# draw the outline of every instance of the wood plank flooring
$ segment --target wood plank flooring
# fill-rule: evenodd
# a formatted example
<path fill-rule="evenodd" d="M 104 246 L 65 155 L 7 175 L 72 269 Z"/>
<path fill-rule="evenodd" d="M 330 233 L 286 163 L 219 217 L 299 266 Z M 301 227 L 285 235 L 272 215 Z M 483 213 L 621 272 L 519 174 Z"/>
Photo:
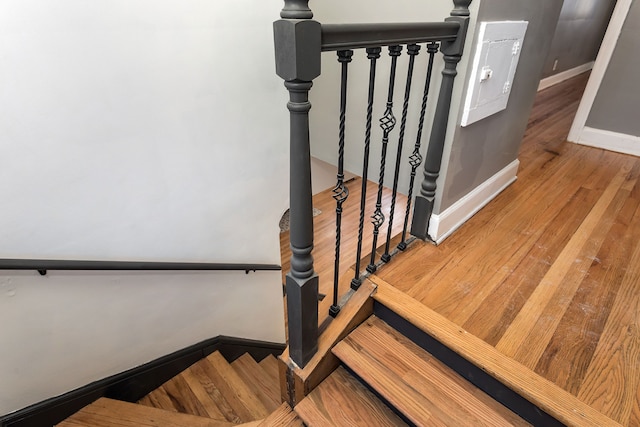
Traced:
<path fill-rule="evenodd" d="M 313 205 L 322 212 L 314 218 L 314 249 L 312 253 L 314 260 L 314 268 L 319 277 L 319 292 L 328 296 L 319 303 L 319 320 L 320 324 L 327 317 L 328 309 L 332 303 L 335 251 L 335 240 L 336 236 L 335 213 L 336 205 L 331 189 L 322 192 L 313 197 Z M 355 265 L 360 210 L 359 210 L 362 191 L 362 181 L 359 177 L 347 182 L 349 196 L 343 205 L 341 246 L 339 275 L 340 279 L 340 296 L 344 295 L 349 289 L 354 270 L 348 271 Z M 362 258 L 371 253 L 373 238 L 373 227 L 370 218 L 375 209 L 378 187 L 377 183 L 367 181 L 365 219 L 363 233 Z M 396 199 L 394 221 L 392 236 L 400 234 L 402 230 L 407 199 L 405 195 L 398 193 Z M 280 234 L 283 283 L 285 283 L 285 275 L 290 269 L 290 263 L 291 253 L 289 245 L 289 231 Z M 388 221 L 392 197 L 392 191 L 384 186 L 382 199 L 383 213 Z M 377 243 L 377 248 L 385 244 L 389 224 L 385 223 L 380 230 Z M 361 264 L 361 272 L 364 273 L 369 261 L 369 256 Z M 395 249 L 395 245 L 391 245 L 391 249 Z M 379 254 L 376 259 L 380 259 Z"/>
<path fill-rule="evenodd" d="M 562 388 L 618 423 L 629 426 L 640 426 L 640 158 L 566 142 L 566 137 L 588 76 L 584 74 L 539 93 L 521 148 L 519 179 L 438 247 L 420 242 L 376 273 L 380 278 L 486 342 L 502 353 Z"/>

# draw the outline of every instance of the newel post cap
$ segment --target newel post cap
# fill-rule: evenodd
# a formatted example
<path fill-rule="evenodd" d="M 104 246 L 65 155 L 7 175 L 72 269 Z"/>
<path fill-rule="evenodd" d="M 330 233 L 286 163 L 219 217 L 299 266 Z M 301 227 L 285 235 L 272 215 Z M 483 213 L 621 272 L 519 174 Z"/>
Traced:
<path fill-rule="evenodd" d="M 296 80 L 311 81 L 320 75 L 321 71 L 321 23 L 308 19 L 296 20 L 282 19 L 274 22 L 274 32 L 276 67 L 276 74 L 286 81 Z"/>
<path fill-rule="evenodd" d="M 309 0 L 285 0 L 284 2 L 285 4 L 280 14 L 281 18 L 286 19 L 310 19 L 314 16 L 312 12 L 308 5 Z"/>
<path fill-rule="evenodd" d="M 469 9 L 470 3 L 471 5 L 472 0 L 453 0 L 454 6 L 454 8 L 451 13 L 451 16 L 455 16 L 468 17 L 470 14 Z"/>

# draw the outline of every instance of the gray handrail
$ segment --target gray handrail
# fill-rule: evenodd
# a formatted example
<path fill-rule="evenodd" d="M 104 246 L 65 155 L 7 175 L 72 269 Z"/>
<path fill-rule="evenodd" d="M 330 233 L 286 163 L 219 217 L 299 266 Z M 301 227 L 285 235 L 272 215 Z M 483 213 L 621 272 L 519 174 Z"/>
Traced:
<path fill-rule="evenodd" d="M 48 270 L 66 270 L 109 271 L 243 271 L 247 274 L 251 271 L 281 271 L 281 266 L 274 264 L 213 263 L 164 262 L 128 261 L 70 260 L 19 259 L 0 259 L 0 270 L 37 270 L 41 275 L 45 275 Z"/>
<path fill-rule="evenodd" d="M 274 22 L 274 31 L 276 74 L 284 80 L 284 84 L 289 93 L 290 161 L 290 227 L 291 268 L 285 279 L 287 303 L 288 337 L 290 368 L 296 366 L 302 368 L 313 358 L 318 348 L 318 295 L 319 279 L 314 267 L 312 252 L 314 247 L 309 128 L 309 112 L 311 108 L 309 93 L 315 79 L 321 75 L 322 51 L 338 51 L 344 63 L 349 62 L 352 49 L 366 48 L 370 65 L 369 91 L 365 140 L 364 171 L 367 163 L 375 76 L 375 62 L 380 56 L 381 46 L 395 46 L 439 42 L 444 64 L 440 89 L 423 173 L 424 178 L 415 202 L 411 234 L 422 239 L 428 239 L 428 226 L 433 208 L 436 183 L 439 173 L 450 110 L 453 85 L 457 64 L 461 59 L 470 16 L 469 6 L 473 0 L 452 0 L 454 7 L 449 17 L 442 22 L 361 24 L 323 24 L 312 19 L 313 13 L 308 4 L 310 0 L 284 0 L 284 6 L 280 14 L 281 19 Z M 337 203 L 336 215 L 340 214 L 341 178 L 337 175 L 336 198 Z M 386 127 L 393 122 L 394 116 L 385 112 Z M 389 55 L 396 57 L 400 50 L 395 47 Z M 338 307 L 332 308 L 331 315 L 338 315 Z M 384 219 L 382 215 L 374 215 L 375 220 Z M 389 95 L 394 79 L 390 78 Z M 387 101 L 387 109 L 391 110 L 391 102 Z M 339 245 L 339 226 L 336 240 Z M 352 282 L 352 289 L 360 284 Z M 438 51 L 432 45 L 428 50 Z M 384 169 L 381 161 L 381 177 Z"/>
<path fill-rule="evenodd" d="M 321 47 L 322 51 L 332 51 L 373 47 L 423 43 L 434 41 L 456 40 L 460 27 L 460 22 L 447 22 L 397 23 L 390 23 L 338 24 L 322 24 Z"/>

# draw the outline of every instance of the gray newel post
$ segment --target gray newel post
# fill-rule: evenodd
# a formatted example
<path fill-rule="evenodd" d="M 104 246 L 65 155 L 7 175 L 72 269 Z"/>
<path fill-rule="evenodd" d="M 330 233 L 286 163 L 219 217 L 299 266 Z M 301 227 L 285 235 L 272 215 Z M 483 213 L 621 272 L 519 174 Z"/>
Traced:
<path fill-rule="evenodd" d="M 312 80 L 320 75 L 321 37 L 321 25 L 311 19 L 313 15 L 308 6 L 308 0 L 286 0 L 280 15 L 282 19 L 274 22 L 274 33 L 276 64 L 276 73 L 285 80 L 285 86 L 291 95 L 287 106 L 290 112 L 290 226 L 291 268 L 286 277 L 286 285 L 290 358 L 300 367 L 304 367 L 317 351 L 318 331 L 318 277 L 314 270 L 311 252 L 313 248 L 313 223 L 309 132 L 309 119 L 308 115 L 311 105 L 308 99 L 308 93 L 312 85 Z"/>
<path fill-rule="evenodd" d="M 455 6 L 450 15 L 452 15 L 444 21 L 459 22 L 460 28 L 455 41 L 443 41 L 441 48 L 444 58 L 445 65 L 441 75 L 443 75 L 424 166 L 424 177 L 421 184 L 420 193 L 416 198 L 411 229 L 411 234 L 422 239 L 427 239 L 429 223 L 433 208 L 436 191 L 436 182 L 440 171 L 446 133 L 450 111 L 451 100 L 454 80 L 457 74 L 456 68 L 461 59 L 463 51 L 470 13 L 468 8 L 472 0 L 453 0 Z"/>

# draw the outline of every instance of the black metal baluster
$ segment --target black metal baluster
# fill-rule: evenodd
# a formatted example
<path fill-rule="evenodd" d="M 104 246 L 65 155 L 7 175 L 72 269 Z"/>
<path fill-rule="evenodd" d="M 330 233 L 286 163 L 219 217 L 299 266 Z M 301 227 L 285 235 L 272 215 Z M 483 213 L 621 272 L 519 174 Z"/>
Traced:
<path fill-rule="evenodd" d="M 373 105 L 375 84 L 376 65 L 377 59 L 380 57 L 381 47 L 366 48 L 367 57 L 370 61 L 370 69 L 368 95 L 368 101 L 366 119 L 365 144 L 364 151 L 361 197 L 359 226 L 358 233 L 358 240 L 356 257 L 355 276 L 351 283 L 351 289 L 357 289 L 361 286 L 360 271 L 360 266 L 364 223 L 364 219 L 366 200 L 366 193 L 370 144 Z"/>
<path fill-rule="evenodd" d="M 389 134 L 395 126 L 396 120 L 393 114 L 393 99 L 397 61 L 398 56 L 401 54 L 402 46 L 389 46 L 389 53 L 391 60 L 391 66 L 388 95 L 385 112 L 383 116 L 380 120 L 380 125 L 383 130 L 382 146 L 377 198 L 375 211 L 371 218 L 374 226 L 370 264 L 366 268 L 370 274 L 376 271 L 375 261 L 376 253 L 377 240 L 380 228 L 384 222 L 385 218 L 381 208 L 384 175 L 385 173 L 386 156 Z"/>
<path fill-rule="evenodd" d="M 341 79 L 340 118 L 339 127 L 338 160 L 337 185 L 333 190 L 333 197 L 336 201 L 336 233 L 335 252 L 334 275 L 333 303 L 329 310 L 329 314 L 333 317 L 336 317 L 340 310 L 338 303 L 339 281 L 340 248 L 341 240 L 341 230 L 342 206 L 349 194 L 348 188 L 344 185 L 344 154 L 345 132 L 345 120 L 346 112 L 348 64 L 351 62 L 353 54 L 352 50 L 337 51 L 338 60 L 342 65 Z"/>
<path fill-rule="evenodd" d="M 435 202 L 437 183 L 441 166 L 446 135 L 449 120 L 454 82 L 457 74 L 457 66 L 461 59 L 464 48 L 464 42 L 469 23 L 470 12 L 468 7 L 472 0 L 454 0 L 455 7 L 452 11 L 450 17 L 445 19 L 446 22 L 454 22 L 459 24 L 458 33 L 455 40 L 442 40 L 440 50 L 443 54 L 444 66 L 437 103 L 433 118 L 433 123 L 426 155 L 423 164 L 423 178 L 419 192 L 414 203 L 413 219 L 411 226 L 411 234 L 423 240 L 430 239 L 429 232 L 429 224 Z"/>
<path fill-rule="evenodd" d="M 413 153 L 409 158 L 411 167 L 411 171 L 407 202 L 401 241 L 398 245 L 398 249 L 404 251 L 407 246 L 406 237 L 411 207 L 414 183 L 417 169 L 422 162 L 422 157 L 420 153 L 422 135 L 425 117 L 426 108 L 429 94 L 429 89 L 432 75 L 434 58 L 437 52 L 439 47 L 438 43 L 431 42 L 427 46 L 427 50 L 429 58 L 421 108 L 417 135 Z"/>
<path fill-rule="evenodd" d="M 414 67 L 415 58 L 418 54 L 420 50 L 420 46 L 416 44 L 410 44 L 407 48 L 409 60 L 403 106 L 400 130 L 399 135 L 396 159 L 392 195 L 386 240 L 385 251 L 381 258 L 384 263 L 391 261 L 390 248 L 390 243 L 392 236 L 392 232 L 399 176 L 404 139 L 408 112 L 408 108 Z"/>

